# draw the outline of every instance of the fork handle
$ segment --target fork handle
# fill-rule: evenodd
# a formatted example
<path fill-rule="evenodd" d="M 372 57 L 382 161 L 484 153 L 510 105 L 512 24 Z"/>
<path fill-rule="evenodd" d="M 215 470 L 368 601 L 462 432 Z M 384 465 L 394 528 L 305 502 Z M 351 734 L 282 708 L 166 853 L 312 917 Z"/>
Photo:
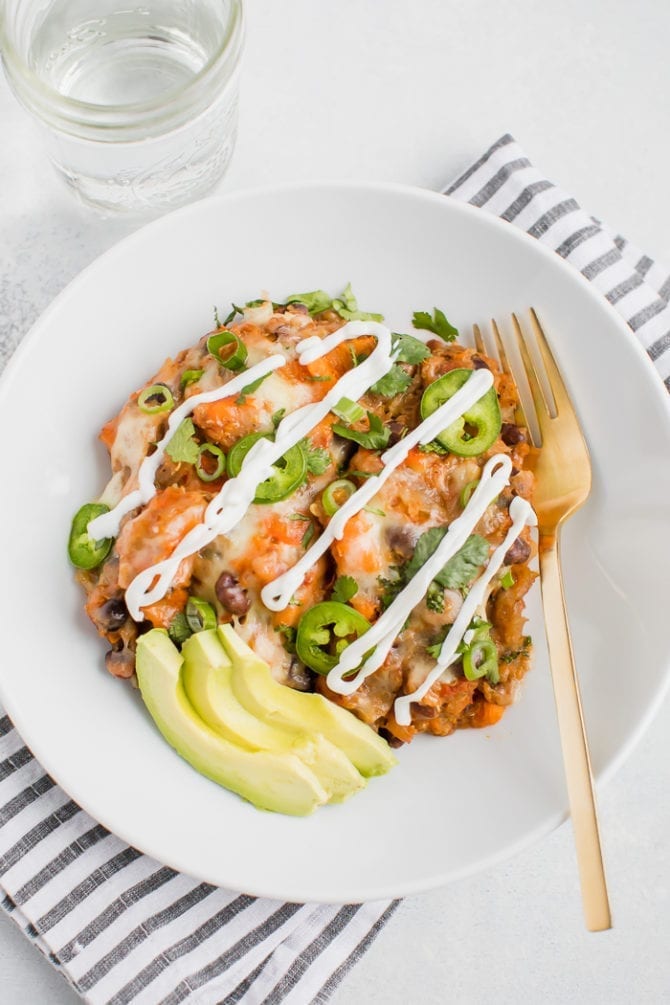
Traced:
<path fill-rule="evenodd" d="M 599 931 L 611 928 L 611 919 L 598 826 L 590 761 L 563 589 L 557 534 L 540 537 L 539 559 L 541 576 L 541 588 L 547 639 L 571 815 L 573 824 L 585 920 L 589 931 Z"/>

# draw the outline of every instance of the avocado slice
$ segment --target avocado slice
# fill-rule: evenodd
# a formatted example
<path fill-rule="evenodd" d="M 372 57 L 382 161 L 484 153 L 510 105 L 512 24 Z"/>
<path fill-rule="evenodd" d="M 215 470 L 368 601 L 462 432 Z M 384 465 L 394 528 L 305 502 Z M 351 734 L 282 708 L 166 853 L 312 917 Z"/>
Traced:
<path fill-rule="evenodd" d="M 197 713 L 209 726 L 226 739 L 246 749 L 293 753 L 301 759 L 314 773 L 328 793 L 331 802 L 340 802 L 367 784 L 343 751 L 321 735 L 259 719 L 242 705 L 233 690 L 231 680 L 233 669 L 216 629 L 196 633 L 184 643 L 182 650 L 183 661 L 182 680 L 186 695 Z"/>
<path fill-rule="evenodd" d="M 320 733 L 342 750 L 362 775 L 368 777 L 384 774 L 397 762 L 387 742 L 350 712 L 331 702 L 321 695 L 296 691 L 275 681 L 271 674 L 269 666 L 252 651 L 230 625 L 218 625 L 219 635 L 233 668 L 231 679 L 233 690 L 241 703 L 252 713 L 266 722 Z"/>
<path fill-rule="evenodd" d="M 164 630 L 154 629 L 138 638 L 136 668 L 141 693 L 148 710 L 167 742 L 190 764 L 202 774 L 238 794 L 259 808 L 300 816 L 307 815 L 328 799 L 328 794 L 311 770 L 295 754 L 245 750 L 215 733 L 198 716 L 185 695 L 181 678 L 182 657 Z"/>

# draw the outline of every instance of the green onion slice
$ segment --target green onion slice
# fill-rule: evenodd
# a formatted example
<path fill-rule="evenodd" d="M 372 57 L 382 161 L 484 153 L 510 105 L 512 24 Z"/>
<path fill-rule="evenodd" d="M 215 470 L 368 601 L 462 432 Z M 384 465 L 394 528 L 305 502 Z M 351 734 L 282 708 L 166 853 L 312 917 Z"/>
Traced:
<path fill-rule="evenodd" d="M 355 423 L 365 417 L 365 410 L 359 405 L 351 399 L 344 397 L 330 410 L 339 418 L 350 424 Z"/>
<path fill-rule="evenodd" d="M 205 443 L 200 446 L 198 457 L 195 464 L 196 473 L 201 480 L 205 482 L 210 482 L 219 478 L 225 470 L 226 464 L 226 457 L 224 452 L 216 445 L 209 443 Z"/>
<path fill-rule="evenodd" d="M 217 624 L 217 619 L 215 610 L 209 603 L 196 597 L 190 596 L 185 609 L 186 622 L 193 633 L 216 628 Z"/>
<path fill-rule="evenodd" d="M 325 511 L 328 516 L 333 516 L 347 500 L 356 490 L 355 484 L 347 479 L 339 479 L 330 483 L 323 492 L 321 500 Z"/>
<path fill-rule="evenodd" d="M 204 373 L 204 369 L 188 369 L 181 375 L 180 384 L 181 388 L 185 388 L 186 386 L 199 380 Z"/>
<path fill-rule="evenodd" d="M 463 672 L 467 680 L 473 681 L 486 676 L 491 684 L 499 683 L 499 676 L 497 650 L 492 639 L 475 639 L 463 655 Z"/>
<path fill-rule="evenodd" d="M 210 336 L 207 340 L 207 350 L 221 365 L 232 371 L 241 371 L 245 366 L 248 354 L 246 346 L 234 332 L 225 330 Z"/>
<path fill-rule="evenodd" d="M 507 589 L 514 585 L 515 581 L 511 569 L 507 569 L 503 576 L 501 577 L 500 582 L 502 588 Z"/>
<path fill-rule="evenodd" d="M 479 483 L 480 479 L 476 479 L 467 483 L 461 491 L 459 497 L 459 502 L 462 508 L 465 509 L 475 489 Z"/>
<path fill-rule="evenodd" d="M 161 383 L 157 383 L 143 389 L 138 396 L 138 405 L 141 411 L 146 414 L 155 414 L 171 410 L 174 406 L 174 399 L 169 387 Z"/>

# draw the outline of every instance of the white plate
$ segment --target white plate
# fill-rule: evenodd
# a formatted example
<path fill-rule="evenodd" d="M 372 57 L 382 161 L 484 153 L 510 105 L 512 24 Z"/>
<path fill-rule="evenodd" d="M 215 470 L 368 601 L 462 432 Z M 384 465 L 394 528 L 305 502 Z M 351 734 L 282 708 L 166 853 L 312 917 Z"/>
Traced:
<path fill-rule="evenodd" d="M 320 286 L 338 293 L 350 279 L 364 309 L 383 311 L 394 330 L 407 330 L 412 310 L 441 306 L 461 328 L 534 305 L 545 321 L 593 451 L 594 489 L 588 504 L 565 528 L 564 553 L 567 594 L 595 772 L 601 777 L 618 765 L 648 721 L 667 684 L 667 560 L 670 525 L 670 419 L 666 394 L 639 345 L 605 301 L 555 255 L 504 223 L 433 193 L 392 186 L 318 185 L 243 193 L 200 203 L 160 220 L 112 249 L 81 275 L 46 312 L 14 357 L 0 386 L 0 440 L 4 475 L 0 599 L 4 628 L 0 696 L 30 748 L 64 789 L 95 818 L 133 845 L 181 871 L 236 890 L 286 899 L 343 902 L 406 894 L 429 888 L 502 860 L 556 826 L 565 815 L 566 800 L 547 660 L 539 620 L 530 626 L 538 642 L 536 661 L 517 704 L 494 730 L 462 732 L 448 739 L 421 738 L 400 752 L 398 767 L 342 806 L 324 808 L 307 820 L 262 813 L 205 779 L 174 754 L 156 731 L 132 688 L 108 676 L 103 666 L 104 645 L 87 621 L 64 549 L 72 514 L 82 502 L 97 496 L 107 476 L 105 452 L 95 439 L 98 429 L 164 360 L 211 328 L 212 306 L 253 299 L 265 288 L 276 298 Z"/>

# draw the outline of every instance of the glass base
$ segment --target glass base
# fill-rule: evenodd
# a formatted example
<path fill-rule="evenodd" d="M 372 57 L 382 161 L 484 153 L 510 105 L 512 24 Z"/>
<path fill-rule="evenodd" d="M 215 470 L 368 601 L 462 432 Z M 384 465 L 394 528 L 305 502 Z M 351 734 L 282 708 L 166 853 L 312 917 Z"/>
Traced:
<path fill-rule="evenodd" d="M 126 171 L 102 176 L 75 171 L 52 158 L 52 162 L 57 172 L 80 203 L 104 216 L 126 215 L 147 218 L 158 216 L 203 197 L 210 193 L 226 172 L 231 160 L 235 142 L 235 134 L 229 133 L 225 142 L 194 159 L 192 150 L 186 158 L 180 157 L 169 163 L 163 163 L 139 173 Z"/>

